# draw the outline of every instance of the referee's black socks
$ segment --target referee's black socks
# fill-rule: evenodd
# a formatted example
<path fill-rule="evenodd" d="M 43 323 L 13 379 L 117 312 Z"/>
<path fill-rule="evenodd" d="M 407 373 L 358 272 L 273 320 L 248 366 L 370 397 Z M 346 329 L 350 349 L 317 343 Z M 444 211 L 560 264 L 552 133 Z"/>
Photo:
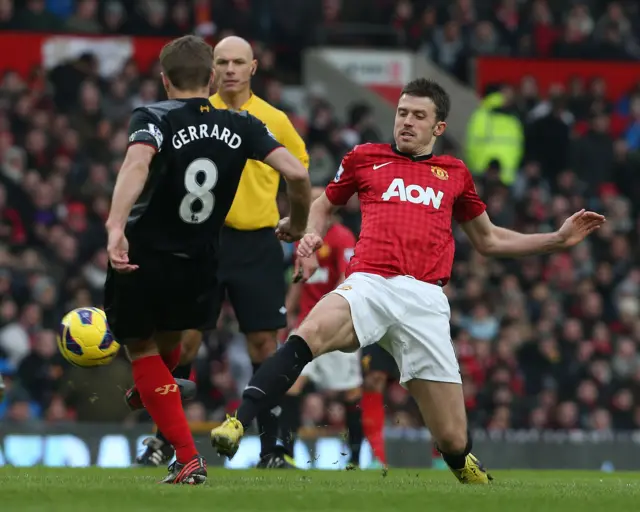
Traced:
<path fill-rule="evenodd" d="M 296 381 L 304 368 L 313 358 L 311 350 L 303 338 L 297 335 L 291 335 L 285 344 L 263 363 L 254 375 L 243 393 L 243 401 L 237 412 L 237 419 L 246 427 L 263 410 L 269 411 L 274 405 L 279 403 L 286 392 Z"/>

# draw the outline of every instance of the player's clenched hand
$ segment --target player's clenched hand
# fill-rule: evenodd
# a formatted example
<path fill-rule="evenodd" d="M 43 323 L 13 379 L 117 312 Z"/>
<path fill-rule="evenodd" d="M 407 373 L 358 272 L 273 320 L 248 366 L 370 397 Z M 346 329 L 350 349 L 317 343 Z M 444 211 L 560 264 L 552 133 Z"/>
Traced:
<path fill-rule="evenodd" d="M 286 242 L 293 242 L 301 239 L 304 233 L 304 228 L 300 228 L 292 225 L 289 217 L 285 217 L 278 222 L 278 226 L 276 228 L 276 234 L 279 239 Z"/>
<path fill-rule="evenodd" d="M 297 254 L 299 258 L 308 258 L 323 245 L 323 239 L 318 235 L 314 233 L 306 233 L 302 238 L 299 243 L 297 250 Z"/>
<path fill-rule="evenodd" d="M 111 230 L 108 234 L 108 241 L 107 250 L 111 265 L 117 272 L 124 273 L 128 273 L 138 269 L 138 265 L 130 264 L 128 255 L 129 245 L 127 240 L 122 230 Z"/>
<path fill-rule="evenodd" d="M 558 231 L 558 234 L 564 248 L 569 248 L 574 246 L 581 242 L 587 236 L 602 226 L 606 220 L 604 216 L 597 213 L 582 209 L 574 214 L 566 220 Z"/>
<path fill-rule="evenodd" d="M 313 253 L 310 257 L 300 258 L 296 258 L 294 266 L 293 282 L 304 282 L 308 281 L 318 268 L 319 264 L 316 256 Z"/>

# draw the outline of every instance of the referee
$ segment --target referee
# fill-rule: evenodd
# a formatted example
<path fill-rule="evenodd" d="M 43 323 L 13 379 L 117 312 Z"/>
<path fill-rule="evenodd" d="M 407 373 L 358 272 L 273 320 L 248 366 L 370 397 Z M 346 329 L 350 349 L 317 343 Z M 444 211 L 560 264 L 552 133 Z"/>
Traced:
<path fill-rule="evenodd" d="M 219 278 L 222 295 L 227 294 L 234 309 L 241 330 L 246 336 L 254 373 L 277 348 L 277 331 L 287 326 L 285 302 L 286 287 L 284 276 L 282 248 L 273 231 L 280 219 L 276 201 L 281 176 L 273 169 L 260 161 L 249 160 L 244 169 L 240 184 L 220 238 Z M 220 41 L 214 49 L 214 66 L 218 91 L 210 100 L 215 108 L 248 112 L 264 122 L 274 137 L 308 169 L 309 159 L 305 145 L 286 115 L 251 92 L 251 77 L 256 73 L 257 65 L 250 44 L 242 38 L 231 36 Z M 280 468 L 291 466 L 276 446 L 279 429 L 278 418 L 268 409 L 257 418 L 261 441 L 260 468 Z"/>

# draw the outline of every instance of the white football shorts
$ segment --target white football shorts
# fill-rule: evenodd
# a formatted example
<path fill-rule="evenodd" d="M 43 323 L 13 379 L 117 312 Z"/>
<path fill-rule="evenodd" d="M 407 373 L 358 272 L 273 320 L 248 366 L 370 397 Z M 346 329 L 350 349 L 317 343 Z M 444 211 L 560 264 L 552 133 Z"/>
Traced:
<path fill-rule="evenodd" d="M 409 276 L 396 276 L 388 278 L 368 273 L 353 273 L 331 293 L 337 293 L 349 302 L 355 331 L 362 348 L 377 342 L 393 355 L 400 371 L 400 383 L 404 384 L 413 379 L 419 379 L 440 382 L 461 383 L 461 375 L 450 333 L 450 308 L 447 297 L 441 287 L 423 282 Z"/>
<path fill-rule="evenodd" d="M 303 369 L 301 376 L 307 377 L 317 387 L 322 390 L 331 391 L 347 391 L 353 389 L 359 388 L 363 382 L 360 356 L 359 352 L 348 353 L 335 351 L 320 356 L 316 358 Z"/>

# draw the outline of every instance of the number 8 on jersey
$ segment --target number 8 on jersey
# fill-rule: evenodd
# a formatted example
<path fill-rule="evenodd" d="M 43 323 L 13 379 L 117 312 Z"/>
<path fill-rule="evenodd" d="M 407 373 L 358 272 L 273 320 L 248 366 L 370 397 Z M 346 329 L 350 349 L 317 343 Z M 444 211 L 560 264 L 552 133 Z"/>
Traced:
<path fill-rule="evenodd" d="M 215 198 L 213 190 L 217 183 L 218 179 L 218 169 L 214 162 L 207 158 L 198 158 L 190 163 L 185 171 L 184 182 L 186 193 L 181 202 L 179 208 L 179 215 L 183 222 L 190 224 L 199 224 L 204 222 L 209 218 L 213 211 L 215 206 Z M 198 201 L 200 202 L 201 206 L 196 212 L 195 208 Z"/>

